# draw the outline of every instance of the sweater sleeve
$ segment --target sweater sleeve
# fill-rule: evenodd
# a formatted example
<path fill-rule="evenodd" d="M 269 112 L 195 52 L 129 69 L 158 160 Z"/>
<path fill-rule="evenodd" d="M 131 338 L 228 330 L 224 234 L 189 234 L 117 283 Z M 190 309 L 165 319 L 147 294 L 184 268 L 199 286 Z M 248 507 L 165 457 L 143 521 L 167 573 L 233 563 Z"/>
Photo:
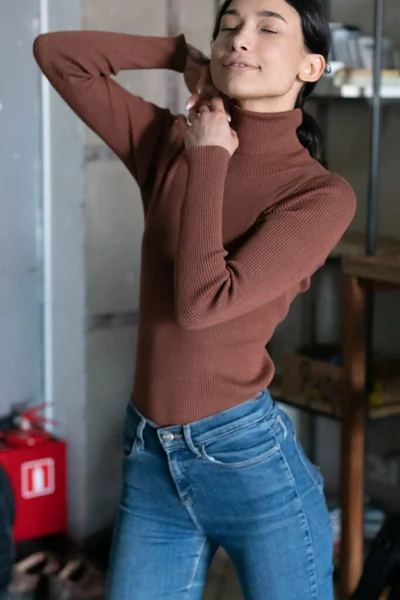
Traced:
<path fill-rule="evenodd" d="M 295 195 L 272 206 L 263 216 L 244 243 L 230 255 L 224 248 L 222 236 L 222 222 L 224 190 L 230 158 L 227 150 L 217 147 L 200 147 L 187 150 L 188 174 L 187 187 L 182 209 L 175 269 L 175 304 L 177 320 L 186 329 L 200 329 L 219 324 L 248 313 L 272 301 L 285 293 L 311 275 L 322 265 L 349 225 L 355 213 L 355 195 L 349 185 L 339 176 L 329 173 L 314 178 Z"/>
<path fill-rule="evenodd" d="M 34 42 L 34 55 L 41 69 L 54 87 L 72 109 L 117 155 L 142 185 L 146 177 L 148 167 L 163 135 L 169 128 L 172 117 L 169 111 L 156 106 L 129 92 L 110 77 L 123 70 L 146 69 L 168 69 L 183 73 L 186 64 L 187 50 L 184 36 L 173 38 L 164 38 L 91 31 L 67 31 L 40 35 Z"/>

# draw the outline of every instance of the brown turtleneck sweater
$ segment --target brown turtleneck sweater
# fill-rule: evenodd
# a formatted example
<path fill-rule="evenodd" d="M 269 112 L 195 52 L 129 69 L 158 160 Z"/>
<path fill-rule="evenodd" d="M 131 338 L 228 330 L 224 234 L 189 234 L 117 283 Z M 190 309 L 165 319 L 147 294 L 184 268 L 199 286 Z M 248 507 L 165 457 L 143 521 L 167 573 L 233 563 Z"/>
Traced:
<path fill-rule="evenodd" d="M 184 424 L 225 410 L 253 397 L 273 380 L 274 366 L 265 348 L 276 327 L 285 317 L 295 296 L 309 287 L 310 277 L 324 262 L 352 220 L 355 210 L 355 195 L 347 183 L 318 164 L 300 144 L 296 131 L 303 117 L 300 110 L 275 114 L 251 113 L 232 106 L 232 126 L 239 136 L 239 148 L 232 158 L 222 147 L 199 147 L 186 151 L 176 120 L 182 119 L 126 91 L 110 77 L 122 70 L 163 68 L 184 72 L 188 52 L 184 38 L 159 38 L 98 32 L 61 32 L 37 37 L 34 50 L 39 65 L 52 84 L 77 115 L 111 147 L 136 179 L 141 189 L 146 220 L 143 240 L 137 363 L 132 397 L 136 406 L 145 416 L 159 425 Z"/>

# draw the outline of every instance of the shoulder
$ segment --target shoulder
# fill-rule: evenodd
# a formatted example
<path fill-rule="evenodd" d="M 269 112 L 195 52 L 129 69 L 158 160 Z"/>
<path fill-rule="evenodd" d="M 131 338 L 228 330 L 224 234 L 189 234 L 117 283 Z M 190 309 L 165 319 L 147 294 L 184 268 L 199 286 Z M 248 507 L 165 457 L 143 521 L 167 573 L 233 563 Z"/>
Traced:
<path fill-rule="evenodd" d="M 315 202 L 316 204 L 323 203 L 327 209 L 331 206 L 335 209 L 341 208 L 354 214 L 356 207 L 356 196 L 352 187 L 343 177 L 336 173 L 328 171 L 318 163 L 311 177 L 301 186 L 296 195 L 302 197 L 306 196 L 310 202 Z"/>
<path fill-rule="evenodd" d="M 312 171 L 290 195 L 267 210 L 266 215 L 273 211 L 277 213 L 296 213 L 297 217 L 311 223 L 319 223 L 334 230 L 343 231 L 349 226 L 354 217 L 356 208 L 356 197 L 352 188 L 345 179 L 335 173 L 329 172 L 316 162 Z"/>

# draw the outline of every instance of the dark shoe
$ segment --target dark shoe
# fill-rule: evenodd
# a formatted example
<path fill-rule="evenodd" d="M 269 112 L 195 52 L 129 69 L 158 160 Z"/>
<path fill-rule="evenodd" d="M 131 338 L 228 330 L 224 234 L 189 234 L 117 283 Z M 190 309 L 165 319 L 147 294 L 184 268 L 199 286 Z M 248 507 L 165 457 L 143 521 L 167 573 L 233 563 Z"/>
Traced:
<path fill-rule="evenodd" d="M 44 562 L 46 556 L 42 553 L 37 553 L 21 561 L 14 566 L 12 580 L 9 586 L 7 596 L 6 595 L 7 600 L 34 600 L 36 590 L 38 586 L 40 577 L 40 573 L 36 571 L 35 567 L 37 567 Z"/>
<path fill-rule="evenodd" d="M 45 553 L 39 552 L 28 557 L 17 563 L 14 567 L 12 580 L 7 591 L 6 600 L 33 600 L 38 597 L 37 592 L 44 577 L 49 577 L 55 574 L 60 569 L 57 561 Z M 38 598 L 43 598 L 41 593 Z"/>
<path fill-rule="evenodd" d="M 49 583 L 49 600 L 104 600 L 105 596 L 105 578 L 99 571 L 85 561 L 75 560 L 68 563 L 57 575 L 50 578 Z"/>

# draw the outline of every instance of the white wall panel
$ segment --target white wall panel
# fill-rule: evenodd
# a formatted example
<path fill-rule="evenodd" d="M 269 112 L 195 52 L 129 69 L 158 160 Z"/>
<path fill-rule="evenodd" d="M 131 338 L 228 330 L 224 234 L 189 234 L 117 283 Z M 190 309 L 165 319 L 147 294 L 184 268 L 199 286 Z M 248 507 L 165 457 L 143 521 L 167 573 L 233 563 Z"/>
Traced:
<path fill-rule="evenodd" d="M 27 400 L 41 402 L 43 398 L 43 358 L 42 331 L 43 309 L 41 229 L 41 189 L 40 148 L 41 142 L 40 119 L 39 75 L 32 54 L 32 46 L 39 24 L 38 3 L 14 3 L 0 2 L 0 70 L 4 82 L 0 90 L 0 201 L 2 212 L 0 223 L 0 414 L 7 413 L 12 404 L 23 402 Z"/>
<path fill-rule="evenodd" d="M 134 180 L 122 163 L 115 161 L 97 162 L 87 165 L 86 172 L 87 195 L 86 206 L 86 246 L 87 268 L 87 309 L 89 314 L 137 311 L 140 273 L 141 243 L 143 224 L 143 209 L 139 190 Z"/>
<path fill-rule="evenodd" d="M 157 0 L 157 4 L 144 0 L 136 0 L 132 2 L 125 0 L 84 0 L 84 29 L 112 31 L 144 35 L 167 36 L 167 0 Z M 169 73 L 162 71 L 127 71 L 122 73 L 116 78 L 119 82 L 132 92 L 141 96 L 146 99 L 162 106 L 167 106 L 167 94 L 166 79 Z M 87 143 L 98 143 L 97 137 L 87 129 Z"/>
<path fill-rule="evenodd" d="M 88 402 L 86 416 L 88 448 L 88 464 L 90 465 L 87 484 L 89 509 L 88 514 L 87 533 L 90 534 L 110 525 L 115 515 L 119 502 L 122 453 L 122 440 L 121 435 L 125 413 L 129 400 L 132 384 L 137 332 L 135 328 L 93 332 L 87 336 Z"/>

